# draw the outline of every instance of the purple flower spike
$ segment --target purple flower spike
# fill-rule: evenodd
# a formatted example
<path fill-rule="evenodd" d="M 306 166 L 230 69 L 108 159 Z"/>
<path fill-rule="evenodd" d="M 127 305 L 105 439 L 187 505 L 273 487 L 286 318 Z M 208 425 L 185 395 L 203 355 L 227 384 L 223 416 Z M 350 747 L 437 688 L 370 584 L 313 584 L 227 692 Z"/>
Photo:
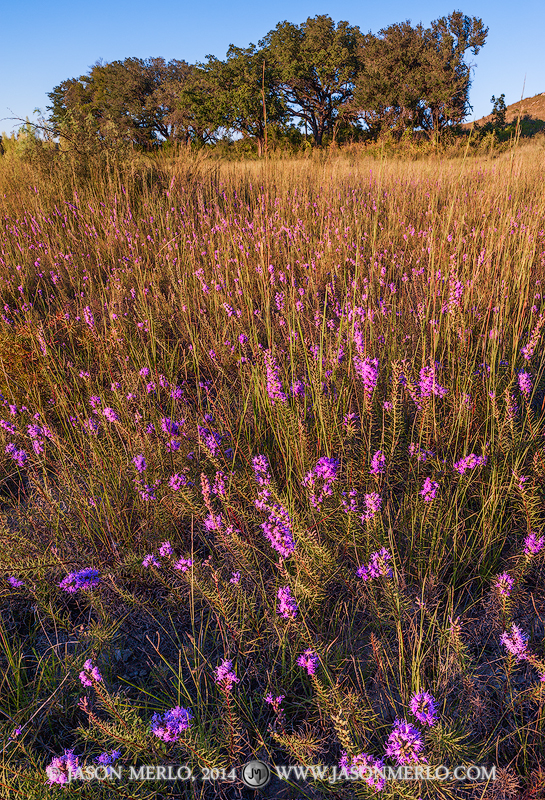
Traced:
<path fill-rule="evenodd" d="M 317 667 L 319 660 L 317 653 L 311 649 L 307 649 L 297 660 L 297 664 L 302 667 L 306 669 L 309 676 L 315 675 Z"/>
<path fill-rule="evenodd" d="M 220 686 L 221 690 L 227 694 L 231 691 L 234 684 L 240 682 L 236 675 L 232 670 L 232 661 L 228 660 L 224 660 L 221 665 L 218 666 L 215 671 L 215 677 L 216 683 Z"/>
<path fill-rule="evenodd" d="M 190 727 L 193 716 L 190 710 L 177 706 L 167 711 L 164 715 L 154 714 L 151 723 L 151 732 L 156 736 L 166 742 L 175 742 L 179 740 L 183 732 Z"/>
<path fill-rule="evenodd" d="M 421 756 L 421 752 L 424 748 L 424 744 L 421 733 L 413 726 L 404 719 L 400 720 L 399 719 L 394 722 L 394 727 L 388 739 L 386 749 L 386 755 L 394 759 L 397 764 L 401 766 L 411 764 L 425 763 L 426 759 Z"/>
<path fill-rule="evenodd" d="M 437 721 L 438 717 L 437 715 L 436 702 L 432 695 L 426 692 L 423 692 L 414 694 L 410 702 L 410 711 L 421 723 L 433 726 Z"/>
<path fill-rule="evenodd" d="M 279 601 L 277 609 L 278 613 L 285 618 L 295 620 L 297 616 L 298 612 L 297 604 L 291 593 L 290 586 L 278 588 L 277 596 Z"/>
<path fill-rule="evenodd" d="M 527 660 L 529 655 L 527 647 L 529 637 L 523 633 L 521 629 L 513 622 L 510 633 L 504 632 L 500 638 L 500 641 L 508 651 L 516 657 L 517 661 Z"/>
<path fill-rule="evenodd" d="M 91 659 L 87 659 L 84 663 L 83 668 L 79 675 L 80 680 L 83 685 L 88 687 L 93 686 L 93 682 L 102 682 L 103 679 L 97 667 L 93 665 Z"/>

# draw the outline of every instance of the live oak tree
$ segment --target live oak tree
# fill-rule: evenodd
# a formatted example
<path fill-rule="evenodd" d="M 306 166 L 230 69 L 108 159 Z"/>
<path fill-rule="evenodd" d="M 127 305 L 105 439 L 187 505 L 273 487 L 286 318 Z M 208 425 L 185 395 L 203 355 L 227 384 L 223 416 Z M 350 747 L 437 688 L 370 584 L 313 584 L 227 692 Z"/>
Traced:
<path fill-rule="evenodd" d="M 271 60 L 275 76 L 286 103 L 296 117 L 308 124 L 316 145 L 321 145 L 325 132 L 332 132 L 335 122 L 352 96 L 354 83 L 358 69 L 357 50 L 358 41 L 361 34 L 357 26 L 351 26 L 346 22 L 340 22 L 336 25 L 328 15 L 319 15 L 298 26 L 285 21 L 278 24 L 259 44 L 266 52 L 267 63 Z"/>
<path fill-rule="evenodd" d="M 471 65 L 465 62 L 465 53 L 469 49 L 475 56 L 485 43 L 488 31 L 483 25 L 482 20 L 475 17 L 470 18 L 458 11 L 431 23 L 431 28 L 424 31 L 424 48 L 422 93 L 424 101 L 421 106 L 418 125 L 431 134 L 439 134 L 448 127 L 461 123 L 472 109 L 469 100 L 469 92 L 471 84 Z"/>
<path fill-rule="evenodd" d="M 270 63 L 267 63 L 267 53 L 251 44 L 246 48 L 239 48 L 231 44 L 224 62 L 210 55 L 206 64 L 202 66 L 210 86 L 214 103 L 224 128 L 235 132 L 257 141 L 258 155 L 262 155 L 265 139 L 265 119 L 268 124 L 281 125 L 289 120 L 290 116 Z"/>
<path fill-rule="evenodd" d="M 468 17 L 457 11 L 431 23 L 431 27 L 426 29 L 420 24 L 413 28 L 409 21 L 384 28 L 377 36 L 369 34 L 360 40 L 359 58 L 361 67 L 357 77 L 352 105 L 354 112 L 362 117 L 374 136 L 388 130 L 399 136 L 406 129 L 422 128 L 432 136 L 463 121 L 471 109 L 469 98 L 471 65 L 465 62 L 464 57 L 468 48 L 476 55 L 485 42 L 488 30 L 483 27 L 482 20 Z"/>
<path fill-rule="evenodd" d="M 368 34 L 361 39 L 358 53 L 360 66 L 355 85 L 354 95 L 350 105 L 354 116 L 363 118 L 373 138 L 390 131 L 397 139 L 406 129 L 418 126 L 423 89 L 423 60 L 424 40 L 422 24 L 415 28 L 407 21 L 382 29 L 377 36 Z"/>
<path fill-rule="evenodd" d="M 128 58 L 123 61 L 115 61 L 108 63 L 97 62 L 91 69 L 88 75 L 62 82 L 48 95 L 50 99 L 50 122 L 60 130 L 66 129 L 84 131 L 103 140 L 114 138 L 133 143 L 146 149 L 151 149 L 163 140 L 181 139 L 185 136 L 184 122 L 177 113 L 179 97 L 195 69 L 184 61 L 165 62 L 163 58 L 144 59 Z"/>

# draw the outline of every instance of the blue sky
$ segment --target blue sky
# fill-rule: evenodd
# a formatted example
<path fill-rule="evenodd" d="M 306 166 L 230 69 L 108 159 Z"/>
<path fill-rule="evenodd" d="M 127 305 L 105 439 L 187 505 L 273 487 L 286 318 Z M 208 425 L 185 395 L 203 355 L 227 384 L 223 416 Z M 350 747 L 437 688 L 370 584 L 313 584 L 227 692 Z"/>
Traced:
<path fill-rule="evenodd" d="M 153 6 L 146 0 L 95 0 L 91 3 L 78 0 L 57 0 L 50 4 L 39 0 L 29 0 L 24 4 L 7 2 L 2 11 L 0 27 L 0 130 L 10 131 L 14 123 L 4 118 L 32 116 L 35 106 L 44 109 L 48 103 L 47 92 L 66 78 L 82 76 L 100 58 L 109 61 L 133 56 L 140 57 L 161 56 L 168 60 L 176 58 L 193 63 L 204 60 L 208 53 L 223 59 L 230 43 L 240 46 L 256 43 L 279 22 L 285 20 L 299 24 L 311 16 L 327 14 L 337 22 L 344 19 L 366 32 L 376 33 L 384 26 L 407 19 L 428 26 L 432 20 L 458 10 L 470 16 L 480 17 L 489 29 L 487 42 L 476 57 L 467 52 L 467 58 L 476 63 L 470 97 L 474 110 L 472 117 L 478 118 L 491 111 L 490 96 L 505 93 L 507 105 L 520 99 L 526 77 L 524 96 L 529 97 L 545 91 L 545 62 L 543 58 L 543 33 L 545 29 L 545 0 L 524 0 L 514 3 L 503 0 L 463 0 L 462 5 L 440 0 L 421 2 L 390 0 L 377 4 L 347 0 L 308 2 L 304 0 L 284 0 L 268 4 L 244 0 L 189 2 L 185 0 L 165 0 Z"/>

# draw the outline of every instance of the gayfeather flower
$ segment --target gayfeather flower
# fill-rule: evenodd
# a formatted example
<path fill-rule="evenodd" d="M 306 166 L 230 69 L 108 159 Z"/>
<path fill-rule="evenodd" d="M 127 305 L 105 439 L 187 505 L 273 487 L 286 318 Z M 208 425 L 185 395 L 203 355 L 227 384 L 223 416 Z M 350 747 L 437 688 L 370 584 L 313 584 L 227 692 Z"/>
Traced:
<path fill-rule="evenodd" d="M 364 500 L 366 511 L 361 517 L 362 523 L 371 520 L 380 509 L 382 503 L 382 499 L 378 493 L 372 492 L 364 495 Z"/>
<path fill-rule="evenodd" d="M 46 773 L 48 777 L 48 785 L 52 786 L 56 784 L 63 785 L 67 783 L 71 780 L 71 774 L 76 772 L 78 768 L 78 759 L 71 750 L 65 750 L 64 755 L 59 757 L 55 757 L 46 768 Z"/>
<path fill-rule="evenodd" d="M 189 568 L 193 566 L 194 560 L 181 558 L 174 565 L 174 569 L 179 570 L 185 573 L 189 570 Z"/>
<path fill-rule="evenodd" d="M 101 404 L 101 398 L 97 396 L 91 396 L 89 399 L 89 403 L 95 413 L 96 413 L 97 409 Z"/>
<path fill-rule="evenodd" d="M 436 383 L 435 366 L 428 366 L 422 368 L 420 372 L 420 393 L 422 398 L 429 397 L 432 393 L 439 397 L 443 397 L 447 394 L 447 390 Z"/>
<path fill-rule="evenodd" d="M 169 485 L 174 491 L 178 491 L 181 487 L 187 484 L 187 479 L 185 475 L 176 474 L 171 476 L 169 480 Z"/>
<path fill-rule="evenodd" d="M 146 464 L 145 457 L 142 455 L 137 455 L 132 459 L 138 472 L 141 474 L 146 468 Z"/>
<path fill-rule="evenodd" d="M 382 451 L 378 450 L 373 456 L 371 461 L 370 474 L 375 475 L 383 474 L 385 466 L 385 457 Z"/>
<path fill-rule="evenodd" d="M 297 604 L 291 593 L 290 586 L 278 588 L 277 597 L 279 601 L 277 609 L 277 613 L 287 619 L 295 620 L 297 616 L 298 612 Z"/>
<path fill-rule="evenodd" d="M 438 718 L 437 713 L 436 702 L 432 695 L 427 692 L 421 692 L 413 695 L 413 696 L 410 702 L 410 712 L 422 723 L 432 726 L 436 723 Z"/>
<path fill-rule="evenodd" d="M 302 667 L 306 669 L 309 676 L 315 675 L 317 667 L 319 660 L 317 653 L 311 649 L 307 649 L 297 660 L 297 664 Z"/>
<path fill-rule="evenodd" d="M 512 591 L 514 584 L 514 580 L 508 573 L 504 572 L 496 577 L 494 583 L 494 587 L 502 597 L 509 597 Z"/>
<path fill-rule="evenodd" d="M 386 781 L 382 774 L 384 767 L 383 761 L 374 759 L 374 757 L 365 753 L 361 753 L 350 758 L 344 751 L 339 763 L 339 767 L 346 770 L 348 774 L 361 777 L 375 792 L 381 791 L 385 788 Z"/>
<path fill-rule="evenodd" d="M 59 587 L 68 592 L 73 594 L 79 590 L 87 590 L 96 588 L 100 582 L 100 575 L 99 571 L 93 568 L 86 568 L 77 572 L 70 573 L 59 583 Z"/>
<path fill-rule="evenodd" d="M 267 381 L 267 392 L 271 400 L 279 400 L 284 403 L 287 401 L 287 397 L 283 390 L 281 381 L 279 375 L 279 371 L 275 360 L 270 350 L 264 350 L 264 358 L 266 367 Z"/>
<path fill-rule="evenodd" d="M 102 412 L 106 419 L 111 422 L 115 422 L 119 421 L 119 416 L 115 410 L 109 407 L 105 407 Z"/>
<path fill-rule="evenodd" d="M 97 667 L 93 665 L 91 659 L 88 659 L 84 662 L 83 669 L 79 674 L 80 681 L 83 685 L 88 687 L 93 686 L 93 682 L 102 682 L 103 679 Z"/>
<path fill-rule="evenodd" d="M 83 310 L 83 318 L 86 324 L 91 328 L 93 328 L 95 323 L 94 322 L 94 317 L 89 306 L 86 306 Z"/>
<path fill-rule="evenodd" d="M 512 624 L 510 634 L 504 631 L 500 638 L 501 644 L 520 661 L 527 660 L 529 655 L 527 648 L 529 637 L 523 633 L 521 629 L 514 623 Z"/>
<path fill-rule="evenodd" d="M 532 383 L 531 376 L 527 371 L 521 370 L 518 374 L 518 382 L 520 390 L 527 399 L 532 391 Z"/>
<path fill-rule="evenodd" d="M 284 558 L 288 558 L 295 550 L 295 543 L 293 537 L 291 526 L 291 521 L 288 512 L 279 504 L 274 504 L 270 509 L 269 519 L 261 525 L 265 536 L 269 541 L 272 547 Z"/>
<path fill-rule="evenodd" d="M 531 532 L 525 539 L 525 545 L 524 556 L 530 556 L 538 554 L 543 548 L 545 544 L 545 536 L 538 537 L 535 532 Z"/>
<path fill-rule="evenodd" d="M 433 458 L 434 454 L 432 451 L 427 451 L 419 445 L 412 443 L 409 446 L 409 453 L 412 457 L 416 455 L 418 461 L 424 462 L 429 458 Z"/>
<path fill-rule="evenodd" d="M 394 724 L 394 727 L 388 739 L 386 749 L 386 755 L 394 759 L 398 765 L 418 764 L 427 761 L 420 754 L 424 747 L 424 744 L 421 733 L 413 726 L 404 719 L 397 719 Z"/>
<path fill-rule="evenodd" d="M 457 471 L 462 475 L 464 474 L 466 470 L 471 469 L 486 464 L 487 460 L 487 456 L 478 456 L 473 453 L 467 456 L 454 464 L 453 467 Z"/>
<path fill-rule="evenodd" d="M 391 555 L 386 548 L 382 548 L 382 549 L 372 554 L 371 558 L 367 565 L 360 567 L 357 571 L 356 575 L 366 581 L 378 577 L 393 577 L 393 571 L 388 563 L 391 559 Z"/>
<path fill-rule="evenodd" d="M 154 555 L 148 554 L 143 558 L 142 565 L 146 568 L 153 566 L 159 568 L 161 565 Z"/>
<path fill-rule="evenodd" d="M 310 501 L 313 507 L 320 509 L 322 501 L 327 494 L 329 496 L 333 493 L 331 487 L 336 478 L 339 466 L 339 462 L 335 459 L 323 457 L 318 460 L 316 467 L 307 474 L 303 480 L 304 485 L 311 490 Z M 318 497 L 316 496 L 315 489 L 316 478 L 323 481 Z"/>
<path fill-rule="evenodd" d="M 268 693 L 264 698 L 267 703 L 271 705 L 276 714 L 278 713 L 282 702 L 286 695 L 280 695 L 276 697 L 273 696 L 272 693 Z"/>
<path fill-rule="evenodd" d="M 193 716 L 191 711 L 180 706 L 177 706 L 165 712 L 162 716 L 157 713 L 153 715 L 151 723 L 151 732 L 156 736 L 166 742 L 175 742 L 179 740 L 183 732 L 190 727 Z"/>
<path fill-rule="evenodd" d="M 232 661 L 228 660 L 224 660 L 221 665 L 218 666 L 215 671 L 215 681 L 226 694 L 232 690 L 233 684 L 239 682 L 239 680 L 236 675 L 232 670 Z"/>
<path fill-rule="evenodd" d="M 23 450 L 17 449 L 16 444 L 11 443 L 6 445 L 5 452 L 9 454 L 12 458 L 12 459 L 16 461 L 20 467 L 23 467 L 27 459 L 27 453 Z"/>
<path fill-rule="evenodd" d="M 230 579 L 230 583 L 237 585 L 240 583 L 241 574 L 239 570 L 232 572 L 232 576 Z"/>
<path fill-rule="evenodd" d="M 355 513 L 357 510 L 357 490 L 353 489 L 348 492 L 349 501 L 343 499 L 347 496 L 347 492 L 342 492 L 343 497 L 341 499 L 342 506 L 345 513 Z"/>
<path fill-rule="evenodd" d="M 169 557 L 173 555 L 173 550 L 170 541 L 167 540 L 162 543 L 159 549 L 159 555 L 162 557 Z"/>
<path fill-rule="evenodd" d="M 439 486 L 438 482 L 434 481 L 433 482 L 428 476 L 424 481 L 423 487 L 420 494 L 423 498 L 425 502 L 430 502 L 434 500 Z"/>
<path fill-rule="evenodd" d="M 106 766 L 111 764 L 115 762 L 121 755 L 121 751 L 117 750 L 113 750 L 111 753 L 105 752 L 101 753 L 96 759 L 97 763 Z"/>
<path fill-rule="evenodd" d="M 256 482 L 261 486 L 266 486 L 271 483 L 270 466 L 266 455 L 257 455 L 252 459 L 252 463 Z"/>
<path fill-rule="evenodd" d="M 12 588 L 21 588 L 25 586 L 24 582 L 14 577 L 8 577 L 8 581 Z"/>
<path fill-rule="evenodd" d="M 376 386 L 378 379 L 378 368 L 379 364 L 378 359 L 363 358 L 363 360 L 357 356 L 354 356 L 354 364 L 357 376 L 363 381 L 365 393 L 368 396 L 372 394 Z"/>

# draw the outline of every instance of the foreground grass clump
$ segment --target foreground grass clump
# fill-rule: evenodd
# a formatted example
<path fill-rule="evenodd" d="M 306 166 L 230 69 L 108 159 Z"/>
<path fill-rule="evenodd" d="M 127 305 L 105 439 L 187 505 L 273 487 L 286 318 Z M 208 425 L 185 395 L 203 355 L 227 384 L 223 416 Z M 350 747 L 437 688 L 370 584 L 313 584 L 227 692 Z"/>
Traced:
<path fill-rule="evenodd" d="M 309 774 L 306 780 L 277 781 L 273 790 L 284 797 L 500 798 L 545 787 L 542 752 L 545 688 L 543 553 L 545 455 L 543 446 L 545 214 L 543 157 L 531 150 L 492 163 L 280 162 L 185 168 L 182 162 L 162 163 L 148 180 L 141 170 L 105 171 L 84 183 L 0 164 L 1 407 L 0 492 L 2 500 L 0 654 L 1 797 L 253 797 L 239 779 L 241 766 L 256 757 L 272 764 L 328 765 L 361 771 L 361 780 L 335 782 Z M 384 781 L 373 766 L 496 764 L 497 781 Z M 184 764 L 219 781 L 66 780 L 91 765 L 107 768 Z"/>

